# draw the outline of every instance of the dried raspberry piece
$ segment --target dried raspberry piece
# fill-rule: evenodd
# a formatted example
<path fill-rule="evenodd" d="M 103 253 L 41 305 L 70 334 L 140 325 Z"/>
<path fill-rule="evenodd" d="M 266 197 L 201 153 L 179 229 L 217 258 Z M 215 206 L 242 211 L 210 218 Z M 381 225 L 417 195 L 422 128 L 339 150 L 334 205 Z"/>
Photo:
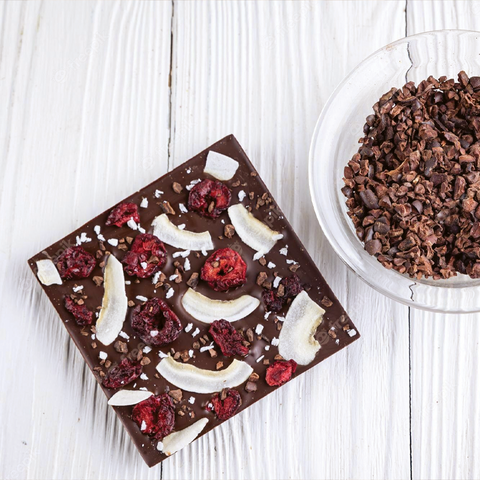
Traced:
<path fill-rule="evenodd" d="M 281 360 L 277 361 L 267 368 L 266 375 L 266 381 L 268 385 L 273 386 L 280 386 L 284 384 L 290 380 L 297 367 L 297 363 L 293 360 Z"/>
<path fill-rule="evenodd" d="M 222 421 L 226 420 L 230 418 L 235 414 L 242 403 L 241 397 L 238 391 L 234 389 L 225 389 L 220 393 L 216 394 L 211 400 L 212 405 L 218 419 Z"/>
<path fill-rule="evenodd" d="M 133 310 L 131 321 L 131 326 L 138 334 L 142 341 L 149 345 L 158 346 L 164 346 L 176 340 L 181 333 L 182 327 L 180 320 L 164 300 L 154 297 L 147 301 L 143 306 L 139 305 Z"/>
<path fill-rule="evenodd" d="M 88 325 L 92 324 L 93 316 L 93 312 L 87 309 L 87 308 L 84 304 L 82 305 L 77 304 L 70 296 L 65 296 L 65 307 L 68 312 L 72 313 L 74 317 L 77 324 L 81 326 Z"/>
<path fill-rule="evenodd" d="M 86 278 L 90 275 L 96 264 L 96 261 L 93 255 L 86 251 L 80 246 L 67 248 L 59 257 L 56 262 L 56 265 L 62 279 L 75 279 Z"/>
<path fill-rule="evenodd" d="M 112 210 L 109 215 L 107 219 L 105 224 L 108 226 L 114 225 L 118 227 L 121 227 L 131 219 L 133 219 L 136 223 L 140 222 L 138 207 L 136 204 L 126 202 L 119 205 Z"/>
<path fill-rule="evenodd" d="M 133 409 L 132 414 L 132 418 L 140 428 L 143 433 L 154 437 L 157 439 L 162 439 L 173 431 L 175 422 L 175 408 L 172 399 L 167 393 L 156 396 L 152 396 L 136 405 Z"/>
<path fill-rule="evenodd" d="M 216 320 L 210 325 L 209 332 L 225 356 L 239 355 L 244 356 L 248 354 L 249 350 L 243 343 L 244 339 L 234 328 L 231 323 L 225 320 Z"/>
<path fill-rule="evenodd" d="M 246 280 L 246 264 L 242 258 L 237 252 L 230 248 L 224 248 L 216 251 L 206 260 L 201 272 L 201 279 L 208 282 L 209 286 L 216 291 L 225 291 L 231 288 L 243 285 Z"/>
<path fill-rule="evenodd" d="M 297 274 L 292 274 L 291 276 L 285 277 L 281 280 L 278 288 L 274 291 L 265 289 L 262 294 L 262 298 L 267 310 L 274 312 L 278 312 L 288 300 L 297 296 L 303 289 L 300 279 Z M 281 289 L 283 291 L 283 295 L 278 294 Z"/>
<path fill-rule="evenodd" d="M 146 278 L 150 277 L 161 269 L 166 264 L 166 250 L 164 245 L 156 236 L 149 234 L 140 234 L 136 236 L 129 252 L 125 256 L 122 261 L 125 265 L 124 269 L 128 275 L 140 278 Z"/>
<path fill-rule="evenodd" d="M 123 387 L 127 385 L 138 378 L 142 372 L 142 364 L 133 363 L 130 359 L 126 357 L 116 366 L 109 371 L 108 375 L 104 379 L 102 383 L 107 388 L 115 388 Z"/>
<path fill-rule="evenodd" d="M 229 188 L 221 182 L 208 179 L 205 179 L 193 187 L 189 193 L 188 204 L 189 210 L 198 212 L 202 216 L 213 218 L 217 218 L 221 213 L 229 207 L 231 200 L 231 192 Z"/>
<path fill-rule="evenodd" d="M 277 312 L 280 311 L 283 306 L 283 302 L 281 298 L 276 295 L 273 290 L 264 289 L 262 293 L 262 299 L 265 305 L 267 311 Z"/>

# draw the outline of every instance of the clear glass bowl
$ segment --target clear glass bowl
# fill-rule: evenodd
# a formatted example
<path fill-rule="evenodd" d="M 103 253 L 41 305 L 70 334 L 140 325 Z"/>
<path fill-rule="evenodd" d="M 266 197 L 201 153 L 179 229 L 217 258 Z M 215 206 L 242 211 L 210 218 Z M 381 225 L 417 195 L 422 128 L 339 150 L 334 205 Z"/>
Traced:
<path fill-rule="evenodd" d="M 443 75 L 456 79 L 459 72 L 464 69 L 468 76 L 480 76 L 480 32 L 453 30 L 445 30 L 425 33 L 405 38 L 384 47 L 366 59 L 352 71 L 334 92 L 325 106 L 317 123 L 311 145 L 309 163 L 309 177 L 311 197 L 320 224 L 327 238 L 341 259 L 360 277 L 379 292 L 406 305 L 431 311 L 449 313 L 468 313 L 480 311 L 480 279 L 474 280 L 463 274 L 448 280 L 416 280 L 392 270 L 388 270 L 365 251 L 346 212 L 345 198 L 341 191 L 344 167 L 358 149 L 358 139 L 363 137 L 363 127 L 366 117 L 373 112 L 372 107 L 379 98 L 392 87 L 401 87 L 408 81 L 413 81 L 417 84 L 431 75 L 437 78 Z"/>

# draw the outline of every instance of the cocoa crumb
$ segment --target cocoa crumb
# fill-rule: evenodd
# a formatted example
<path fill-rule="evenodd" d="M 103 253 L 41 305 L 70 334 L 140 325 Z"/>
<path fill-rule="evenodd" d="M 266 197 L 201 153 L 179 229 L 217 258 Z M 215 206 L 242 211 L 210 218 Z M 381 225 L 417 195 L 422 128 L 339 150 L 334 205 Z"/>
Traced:
<path fill-rule="evenodd" d="M 128 305 L 129 307 L 133 307 L 135 306 L 135 302 L 131 300 L 128 301 Z"/>
<path fill-rule="evenodd" d="M 119 340 L 114 343 L 114 349 L 119 353 L 128 353 L 128 348 L 127 343 Z"/>
<path fill-rule="evenodd" d="M 249 327 L 246 331 L 246 335 L 248 342 L 252 343 L 254 339 L 254 334 L 252 329 L 250 328 Z"/>
<path fill-rule="evenodd" d="M 93 276 L 93 278 L 92 279 L 96 286 L 100 286 L 102 285 L 104 280 L 102 276 Z"/>
<path fill-rule="evenodd" d="M 175 215 L 176 212 L 175 211 L 169 202 L 165 200 L 166 201 L 161 202 L 160 205 L 161 208 L 165 214 L 170 215 Z"/>
<path fill-rule="evenodd" d="M 218 361 L 216 365 L 216 369 L 218 370 L 222 368 L 224 364 L 223 363 L 222 361 Z"/>
<path fill-rule="evenodd" d="M 321 305 L 327 308 L 331 307 L 333 304 L 332 300 L 331 300 L 326 296 L 324 296 L 321 301 Z"/>
<path fill-rule="evenodd" d="M 193 272 L 188 281 L 186 282 L 189 287 L 194 288 L 198 285 L 199 279 L 199 275 L 197 272 Z"/>
<path fill-rule="evenodd" d="M 148 365 L 152 362 L 151 361 L 148 357 L 143 357 L 140 362 L 141 365 L 144 366 Z"/>
<path fill-rule="evenodd" d="M 230 224 L 226 224 L 224 227 L 224 236 L 227 238 L 233 238 L 233 237 L 235 234 L 235 228 L 234 226 Z"/>
<path fill-rule="evenodd" d="M 175 403 L 182 401 L 183 395 L 183 391 L 180 389 L 176 389 L 174 390 L 170 390 L 168 393 L 169 396 L 171 396 Z"/>
<path fill-rule="evenodd" d="M 180 194 L 181 193 L 183 189 L 182 185 L 181 185 L 177 182 L 173 182 L 172 187 L 173 191 L 178 194 Z"/>
<path fill-rule="evenodd" d="M 264 258 L 266 257 L 261 257 L 258 261 L 261 266 L 265 266 L 267 263 L 266 259 Z"/>

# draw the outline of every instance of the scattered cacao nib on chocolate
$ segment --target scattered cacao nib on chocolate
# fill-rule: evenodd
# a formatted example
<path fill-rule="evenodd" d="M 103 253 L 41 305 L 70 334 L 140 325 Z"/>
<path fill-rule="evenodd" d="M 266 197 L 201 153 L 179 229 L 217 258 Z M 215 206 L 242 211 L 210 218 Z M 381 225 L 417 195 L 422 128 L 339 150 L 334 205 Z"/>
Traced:
<path fill-rule="evenodd" d="M 109 226 L 114 225 L 118 227 L 122 227 L 125 224 L 132 218 L 136 223 L 140 223 L 140 218 L 137 205 L 133 203 L 126 202 L 119 205 L 112 210 L 107 219 L 105 225 Z"/>
<path fill-rule="evenodd" d="M 331 307 L 333 304 L 332 300 L 326 296 L 325 295 L 321 301 L 321 305 L 327 308 Z"/>
<path fill-rule="evenodd" d="M 173 182 L 172 184 L 172 188 L 175 193 L 180 194 L 182 192 L 183 188 L 181 184 L 177 182 Z"/>
<path fill-rule="evenodd" d="M 234 226 L 230 224 L 226 224 L 224 228 L 224 236 L 227 238 L 233 238 L 233 237 L 235 234 L 235 228 Z"/>
<path fill-rule="evenodd" d="M 114 346 L 115 351 L 116 351 L 119 353 L 128 353 L 128 348 L 127 343 L 126 343 L 122 341 L 118 340 L 119 341 L 115 341 Z"/>
<path fill-rule="evenodd" d="M 465 72 L 459 72 L 457 83 L 453 79 L 429 77 L 417 86 L 410 81 L 401 88 L 392 88 L 373 106 L 374 114 L 367 117 L 360 148 L 345 168 L 343 193 L 347 198 L 348 213 L 367 252 L 375 256 L 383 266 L 414 278 L 446 279 L 461 273 L 480 279 L 480 207 L 480 77 L 468 78 Z"/>
<path fill-rule="evenodd" d="M 189 287 L 194 288 L 198 285 L 199 279 L 199 275 L 197 272 L 193 272 L 188 281 L 186 282 Z"/>

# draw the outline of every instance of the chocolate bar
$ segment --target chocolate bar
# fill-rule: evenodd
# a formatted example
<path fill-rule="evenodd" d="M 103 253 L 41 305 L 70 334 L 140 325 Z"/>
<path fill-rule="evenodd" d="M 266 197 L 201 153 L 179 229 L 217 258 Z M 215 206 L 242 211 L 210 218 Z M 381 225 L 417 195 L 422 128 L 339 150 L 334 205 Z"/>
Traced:
<path fill-rule="evenodd" d="M 65 326 L 147 464 L 153 466 L 278 388 L 359 338 L 358 331 L 332 292 L 236 139 L 231 134 L 31 258 L 28 262 Z"/>

